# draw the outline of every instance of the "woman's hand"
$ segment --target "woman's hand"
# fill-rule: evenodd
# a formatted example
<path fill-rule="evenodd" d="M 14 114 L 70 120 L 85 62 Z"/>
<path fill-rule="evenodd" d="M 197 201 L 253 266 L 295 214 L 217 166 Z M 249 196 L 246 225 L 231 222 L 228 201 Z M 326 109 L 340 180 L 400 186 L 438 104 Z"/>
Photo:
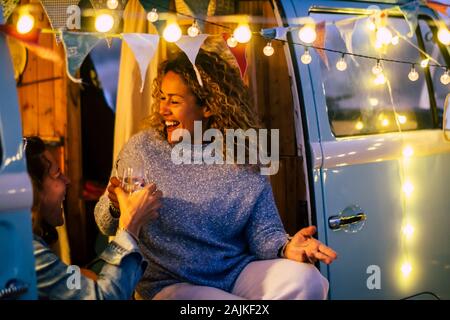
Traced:
<path fill-rule="evenodd" d="M 121 187 L 117 187 L 114 189 L 120 208 L 121 213 L 119 221 L 119 229 L 125 229 L 137 238 L 139 234 L 141 227 L 150 221 L 156 219 L 159 215 L 157 211 L 161 206 L 160 198 L 162 197 L 162 192 L 156 189 L 156 184 L 150 184 L 141 189 L 129 194 L 124 191 Z"/>
<path fill-rule="evenodd" d="M 301 262 L 305 262 L 314 263 L 318 260 L 327 264 L 332 263 L 337 257 L 336 252 L 316 239 L 311 237 L 316 233 L 316 227 L 310 226 L 302 229 L 294 235 L 290 242 L 285 246 L 284 256 L 289 259 Z"/>

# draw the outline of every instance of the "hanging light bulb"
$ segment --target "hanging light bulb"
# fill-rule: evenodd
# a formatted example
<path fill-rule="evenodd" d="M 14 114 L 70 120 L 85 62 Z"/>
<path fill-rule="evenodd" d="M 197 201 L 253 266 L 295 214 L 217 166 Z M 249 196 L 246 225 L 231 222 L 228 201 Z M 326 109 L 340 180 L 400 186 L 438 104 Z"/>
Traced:
<path fill-rule="evenodd" d="M 263 49 L 263 51 L 264 55 L 268 56 L 272 56 L 274 52 L 274 48 L 272 46 L 271 42 L 269 41 Z"/>
<path fill-rule="evenodd" d="M 337 61 L 336 66 L 337 70 L 341 71 L 345 71 L 347 68 L 347 64 L 345 60 L 344 54 L 342 54 L 341 58 Z"/>
<path fill-rule="evenodd" d="M 106 2 L 108 8 L 112 10 L 113 10 L 117 8 L 119 3 L 118 4 L 118 0 L 107 0 L 107 4 Z"/>
<path fill-rule="evenodd" d="M 21 34 L 25 34 L 29 32 L 33 29 L 35 22 L 35 20 L 33 16 L 27 13 L 25 14 L 21 14 L 18 19 L 16 27 L 18 33 L 19 32 Z"/>
<path fill-rule="evenodd" d="M 110 31 L 113 28 L 114 24 L 114 18 L 109 14 L 103 13 L 105 14 L 101 14 L 95 18 L 95 29 L 99 32 L 105 33 Z"/>
<path fill-rule="evenodd" d="M 148 21 L 152 22 L 152 23 L 157 21 L 159 18 L 159 14 L 158 16 L 157 10 L 158 9 L 154 8 L 147 14 L 147 17 Z"/>
<path fill-rule="evenodd" d="M 383 70 L 381 64 L 379 60 L 378 59 L 376 65 L 372 68 L 372 72 L 374 75 L 378 75 L 378 74 L 382 73 Z"/>
<path fill-rule="evenodd" d="M 233 35 L 236 40 L 240 43 L 246 43 L 251 40 L 252 35 L 251 31 L 248 25 L 247 24 L 245 24 L 240 25 L 234 30 Z"/>
<path fill-rule="evenodd" d="M 447 70 L 441 75 L 440 80 L 442 84 L 446 85 L 450 83 L 450 74 L 449 69 L 445 69 Z"/>
<path fill-rule="evenodd" d="M 308 48 L 305 48 L 305 50 L 302 56 L 301 57 L 301 61 L 303 64 L 307 64 L 311 63 L 312 59 L 312 58 L 309 52 Z"/>
<path fill-rule="evenodd" d="M 408 75 L 409 80 L 414 82 L 415 81 L 419 79 L 419 75 L 417 71 L 416 72 L 415 68 L 414 64 L 413 64 L 410 71 Z"/>
<path fill-rule="evenodd" d="M 429 58 L 427 58 L 423 59 L 420 63 L 420 64 L 422 68 L 426 68 L 428 66 L 429 62 Z"/>
<path fill-rule="evenodd" d="M 391 43 L 392 39 L 392 34 L 390 30 L 386 27 L 379 27 L 376 34 L 377 41 L 378 41 L 383 44 L 387 45 L 387 44 Z"/>
<path fill-rule="evenodd" d="M 179 40 L 181 38 L 182 32 L 180 28 L 176 22 L 175 22 L 167 25 L 163 32 L 163 36 L 166 41 L 169 42 L 175 42 Z"/>
<path fill-rule="evenodd" d="M 445 26 L 441 26 L 438 31 L 437 36 L 439 41 L 443 44 L 447 46 L 449 46 L 450 44 L 450 32 Z"/>
<path fill-rule="evenodd" d="M 317 36 L 315 29 L 315 25 L 311 24 L 307 24 L 300 29 L 298 34 L 301 41 L 307 44 L 311 44 L 312 43 L 316 40 Z"/>
<path fill-rule="evenodd" d="M 399 43 L 399 38 L 396 34 L 396 36 L 392 37 L 391 44 L 395 46 L 396 45 Z"/>
<path fill-rule="evenodd" d="M 373 20 L 372 18 L 369 18 L 367 22 L 367 28 L 371 31 L 375 31 L 376 29 L 376 25 Z"/>
<path fill-rule="evenodd" d="M 238 41 L 232 36 L 228 38 L 227 41 L 227 45 L 232 48 L 236 47 L 238 43 Z"/>
<path fill-rule="evenodd" d="M 190 37 L 196 37 L 200 32 L 200 30 L 196 21 L 195 19 L 193 23 L 188 29 L 187 32 Z"/>
<path fill-rule="evenodd" d="M 378 74 L 374 80 L 374 84 L 378 85 L 382 85 L 386 83 L 386 78 L 385 76 L 382 72 Z"/>

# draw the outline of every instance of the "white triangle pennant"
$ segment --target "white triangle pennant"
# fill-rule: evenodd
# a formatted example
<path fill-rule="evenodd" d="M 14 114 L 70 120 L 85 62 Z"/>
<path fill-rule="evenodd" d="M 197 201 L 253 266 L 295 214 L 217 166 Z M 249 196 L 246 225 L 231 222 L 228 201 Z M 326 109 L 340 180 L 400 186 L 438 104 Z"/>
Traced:
<path fill-rule="evenodd" d="M 157 50 L 159 41 L 159 35 L 148 34 L 138 33 L 125 33 L 121 35 L 125 41 L 132 51 L 138 64 L 140 70 L 141 78 L 141 87 L 140 92 L 143 92 L 145 81 L 147 68 L 154 55 Z"/>
<path fill-rule="evenodd" d="M 355 29 L 355 25 L 357 20 L 353 18 L 349 19 L 347 19 L 336 21 L 335 24 L 341 36 L 344 41 L 346 46 L 347 52 L 352 53 L 353 53 L 352 43 L 352 39 L 353 33 Z M 353 55 L 349 55 L 354 62 L 356 66 L 359 66 L 359 64 L 356 60 Z"/>
<path fill-rule="evenodd" d="M 203 83 L 199 74 L 198 70 L 195 65 L 195 61 L 200 48 L 205 40 L 210 35 L 206 34 L 200 34 L 195 37 L 186 36 L 182 36 L 179 40 L 175 42 L 178 47 L 185 53 L 192 64 L 196 73 L 197 79 L 201 87 L 203 87 Z"/>

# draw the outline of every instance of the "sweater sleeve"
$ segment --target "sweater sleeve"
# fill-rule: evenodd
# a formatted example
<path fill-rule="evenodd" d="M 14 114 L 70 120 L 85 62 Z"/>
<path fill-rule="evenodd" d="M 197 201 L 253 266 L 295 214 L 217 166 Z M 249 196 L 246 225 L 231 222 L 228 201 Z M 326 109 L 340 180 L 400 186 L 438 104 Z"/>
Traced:
<path fill-rule="evenodd" d="M 271 186 L 268 180 L 265 180 L 264 187 L 256 201 L 246 226 L 246 235 L 250 250 L 259 259 L 272 259 L 277 258 L 279 249 L 287 242 L 287 236 L 279 215 L 274 199 Z"/>

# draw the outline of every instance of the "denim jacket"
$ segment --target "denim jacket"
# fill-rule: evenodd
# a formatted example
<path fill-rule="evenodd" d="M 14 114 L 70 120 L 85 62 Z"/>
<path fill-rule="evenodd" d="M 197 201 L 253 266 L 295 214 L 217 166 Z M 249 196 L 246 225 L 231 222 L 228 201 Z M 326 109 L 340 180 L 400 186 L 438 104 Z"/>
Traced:
<path fill-rule="evenodd" d="M 106 262 L 98 276 L 98 279 L 95 281 L 80 274 L 78 267 L 65 265 L 50 249 L 43 239 L 35 235 L 33 240 L 36 269 L 38 294 L 40 299 L 72 299 L 83 300 L 106 299 L 130 299 L 135 287 L 145 270 L 147 263 L 143 258 L 133 237 L 127 231 L 120 231 L 112 242 L 108 246 L 98 258 Z"/>

